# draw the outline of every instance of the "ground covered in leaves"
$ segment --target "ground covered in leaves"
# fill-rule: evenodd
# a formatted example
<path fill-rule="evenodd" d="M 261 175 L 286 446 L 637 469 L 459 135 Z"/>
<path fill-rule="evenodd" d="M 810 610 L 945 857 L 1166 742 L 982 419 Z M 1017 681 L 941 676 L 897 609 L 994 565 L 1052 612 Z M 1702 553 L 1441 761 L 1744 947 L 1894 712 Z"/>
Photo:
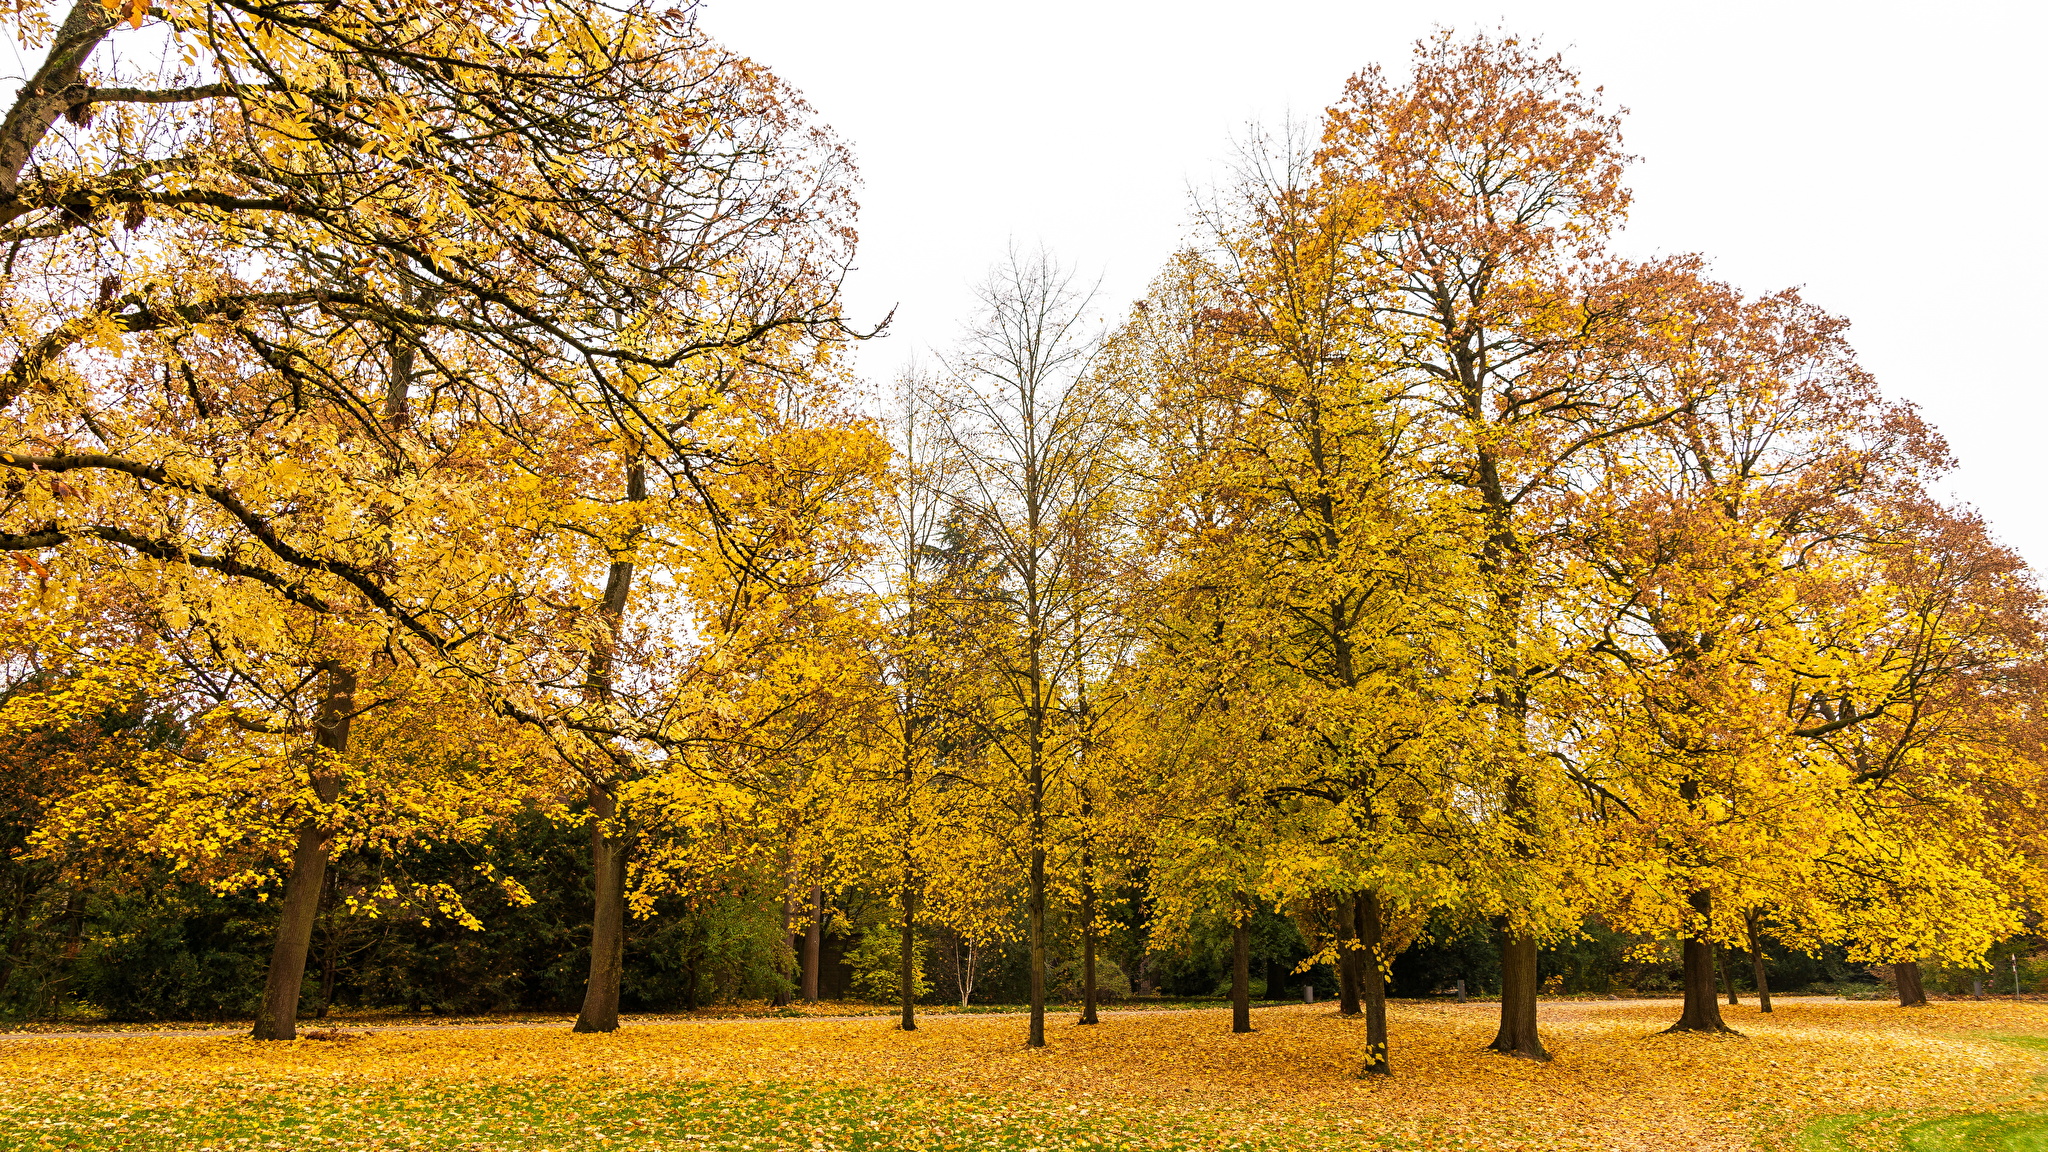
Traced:
<path fill-rule="evenodd" d="M 275 1045 L 218 1036 L 0 1039 L 0 1150 L 31 1149 L 586 1150 L 1081 1150 L 1527 1149 L 1531 1150 L 1748 1149 L 1823 1152 L 1844 1149 L 2048 1148 L 2033 1111 L 2048 1107 L 2035 1078 L 2048 1054 L 2025 1038 L 2048 1035 L 2048 1008 L 2035 1004 L 1951 1002 L 1908 1011 L 1885 1004 L 1785 1001 L 1772 1017 L 1745 1006 L 1726 1010 L 1745 1037 L 1660 1036 L 1676 1005 L 1648 1001 L 1545 1003 L 1542 1022 L 1556 1060 L 1546 1066 L 1484 1053 L 1494 1005 L 1394 1005 L 1395 1079 L 1363 1082 L 1353 1077 L 1364 1028 L 1322 1005 L 1260 1009 L 1253 1035 L 1232 1036 L 1222 1010 L 1112 1014 L 1091 1029 L 1056 1020 L 1046 1051 L 1023 1050 L 1021 1018 L 989 1015 L 938 1016 L 908 1035 L 884 1019 L 715 1020 L 633 1025 L 612 1036 L 576 1036 L 560 1026 L 365 1032 Z"/>

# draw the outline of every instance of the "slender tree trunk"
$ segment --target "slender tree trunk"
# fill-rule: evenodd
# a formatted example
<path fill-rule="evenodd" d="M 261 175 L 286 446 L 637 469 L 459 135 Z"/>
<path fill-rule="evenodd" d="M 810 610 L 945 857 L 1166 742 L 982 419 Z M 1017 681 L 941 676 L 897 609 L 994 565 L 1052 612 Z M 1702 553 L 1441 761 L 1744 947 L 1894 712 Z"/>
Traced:
<path fill-rule="evenodd" d="M 1029 1023 L 1026 1047 L 1041 1048 L 1045 1046 L 1045 982 L 1046 960 L 1045 929 L 1045 870 L 1046 854 L 1041 842 L 1034 836 L 1029 878 Z"/>
<path fill-rule="evenodd" d="M 1342 894 L 1335 899 L 1338 945 L 1339 1012 L 1341 1016 L 1354 1016 L 1360 1013 L 1360 987 L 1354 899 L 1350 894 Z"/>
<path fill-rule="evenodd" d="M 1028 775 L 1031 855 L 1030 862 L 1028 900 L 1029 930 L 1029 1024 L 1026 1046 L 1032 1048 L 1045 1047 L 1046 901 L 1046 872 L 1043 747 L 1043 713 L 1035 710 L 1031 722 Z M 1037 650 L 1034 643 L 1031 658 L 1031 689 L 1034 701 L 1042 700 L 1043 683 Z"/>
<path fill-rule="evenodd" d="M 616 798 L 609 789 L 593 784 L 587 789 L 590 800 L 594 904 L 586 996 L 573 1030 L 580 1033 L 609 1032 L 618 1029 L 626 924 L 625 885 L 630 836 L 626 830 L 612 826 L 617 813 Z"/>
<path fill-rule="evenodd" d="M 1731 1033 L 1735 1031 L 1723 1022 L 1715 987 L 1715 946 L 1710 939 L 1712 903 L 1711 893 L 1702 889 L 1689 895 L 1687 900 L 1702 920 L 1697 934 L 1683 941 L 1684 1006 L 1681 1017 L 1667 1032 L 1698 1032 Z"/>
<path fill-rule="evenodd" d="M 803 939 L 802 984 L 802 996 L 807 1003 L 817 1003 L 820 998 L 820 971 L 822 964 L 822 946 L 824 907 L 824 896 L 821 885 L 813 885 L 810 890 L 808 900 L 810 906 Z"/>
<path fill-rule="evenodd" d="M 1084 852 L 1082 862 L 1084 878 L 1081 891 L 1083 1004 L 1081 1016 L 1077 1023 L 1081 1025 L 1094 1025 L 1098 1023 L 1096 973 L 1095 894 L 1091 873 L 1092 853 Z"/>
<path fill-rule="evenodd" d="M 1545 1061 L 1551 1059 L 1541 1041 L 1537 1023 L 1537 986 L 1538 946 L 1534 937 L 1503 927 L 1501 950 L 1502 999 L 1500 1026 L 1495 1040 L 1487 1047 L 1491 1050 L 1514 1056 Z"/>
<path fill-rule="evenodd" d="M 789 943 L 792 957 L 800 957 L 801 939 L 793 930 L 793 917 L 790 901 L 785 893 L 781 903 L 782 937 Z M 777 989 L 770 998 L 770 1007 L 783 1007 L 789 1005 L 794 997 L 785 985 Z"/>
<path fill-rule="evenodd" d="M 1981 975 L 1972 977 L 1972 999 L 1976 1001 L 1984 1001 L 1984 982 Z M 0 987 L 4 987 L 4 983 L 0 983 Z"/>
<path fill-rule="evenodd" d="M 1752 909 L 1745 916 L 1755 984 L 1761 1013 L 1772 1013 L 1772 1007 L 1767 977 L 1766 962 L 1759 935 L 1757 913 Z"/>
<path fill-rule="evenodd" d="M 1232 922 L 1233 957 L 1232 962 L 1232 1033 L 1251 1033 L 1249 985 L 1249 914 L 1240 898 Z"/>
<path fill-rule="evenodd" d="M 1361 997 L 1367 1025 L 1367 1052 L 1360 1076 L 1391 1075 L 1390 1050 L 1386 1015 L 1384 933 L 1383 909 L 1376 890 L 1360 893 L 1354 903 L 1358 913 L 1358 932 L 1362 947 L 1360 953 Z"/>
<path fill-rule="evenodd" d="M 573 1030 L 580 1033 L 607 1032 L 617 1030 L 626 932 L 625 884 L 633 832 L 620 822 L 614 781 L 592 780 L 586 786 L 591 818 L 593 911 L 589 970 L 584 1001 Z M 615 648 L 622 631 L 635 568 L 634 560 L 615 558 L 608 567 L 605 587 L 599 610 L 608 632 L 591 647 L 584 690 L 589 701 L 607 703 L 612 699 Z M 627 467 L 626 499 L 632 503 L 646 500 L 645 460 L 634 459 Z"/>
<path fill-rule="evenodd" d="M 1917 962 L 1899 962 L 1892 965 L 1901 1007 L 1925 1007 L 1928 1003 L 1923 984 L 1922 972 Z"/>
<path fill-rule="evenodd" d="M 914 926 L 916 894 L 907 878 L 901 891 L 902 925 L 900 941 L 899 982 L 901 1005 L 900 1028 L 905 1031 L 916 1030 L 915 1007 L 915 949 Z"/>
<path fill-rule="evenodd" d="M 1737 994 L 1728 965 L 1727 954 L 1727 949 L 1717 946 L 1715 949 L 1716 961 L 1719 971 L 1722 988 L 1727 998 L 1727 1003 L 1731 1006 L 1737 1006 L 1739 1002 Z"/>
<path fill-rule="evenodd" d="M 280 918 L 264 990 L 252 1036 L 259 1040 L 295 1040 L 296 1018 L 314 924 L 324 887 L 331 833 L 319 817 L 310 815 L 297 828 L 291 872 L 285 882 Z M 346 752 L 357 682 L 355 671 L 330 664 L 325 691 L 314 717 L 315 754 Z M 310 777 L 314 793 L 322 804 L 334 803 L 340 792 L 341 780 L 317 760 Z"/>

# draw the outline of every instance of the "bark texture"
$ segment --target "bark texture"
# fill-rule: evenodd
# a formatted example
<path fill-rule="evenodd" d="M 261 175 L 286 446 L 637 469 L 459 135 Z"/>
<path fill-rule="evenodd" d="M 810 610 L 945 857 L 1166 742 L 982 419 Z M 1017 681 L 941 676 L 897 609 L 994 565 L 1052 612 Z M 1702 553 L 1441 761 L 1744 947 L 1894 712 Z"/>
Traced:
<path fill-rule="evenodd" d="M 1096 970 L 1096 937 L 1094 919 L 1094 889 L 1092 883 L 1083 882 L 1081 908 L 1083 953 L 1082 962 L 1083 1005 L 1081 1015 L 1077 1023 L 1081 1025 L 1093 1025 L 1098 1024 Z M 1084 874 L 1093 862 L 1085 853 L 1083 864 Z"/>
<path fill-rule="evenodd" d="M 1337 898 L 1335 906 L 1336 910 L 1338 945 L 1337 973 L 1339 982 L 1339 1011 L 1341 1016 L 1354 1016 L 1360 1013 L 1360 985 L 1356 927 L 1356 916 L 1354 898 L 1348 894 Z"/>
<path fill-rule="evenodd" d="M 630 829 L 619 826 L 615 782 L 593 777 L 585 788 L 591 809 L 593 909 L 590 963 L 585 999 L 573 1030 L 580 1033 L 613 1031 L 617 1028 L 626 926 L 625 895 L 627 860 L 633 837 Z M 585 690 L 589 700 L 603 702 L 612 700 L 615 649 L 621 634 L 635 570 L 633 561 L 615 558 L 609 566 L 600 610 L 607 634 L 592 646 L 588 659 Z M 633 502 L 646 500 L 646 462 L 636 459 L 627 468 L 626 499 Z"/>
<path fill-rule="evenodd" d="M 1768 984 L 1765 958 L 1760 942 L 1758 927 L 1758 914 L 1752 909 L 1745 917 L 1754 978 L 1761 1012 L 1770 1013 L 1772 1008 Z"/>
<path fill-rule="evenodd" d="M 906 1031 L 916 1030 L 915 1005 L 915 956 L 914 923 L 916 901 L 914 891 L 907 883 L 902 891 L 902 922 L 899 951 L 899 989 L 901 1004 L 900 1028 Z"/>
<path fill-rule="evenodd" d="M 802 996 L 807 1003 L 817 1003 L 820 997 L 820 971 L 822 960 L 822 943 L 824 896 L 821 886 L 813 885 L 810 890 L 803 942 L 802 975 Z"/>
<path fill-rule="evenodd" d="M 630 836 L 612 824 L 617 814 L 615 797 L 608 788 L 593 784 L 588 790 L 592 816 L 592 870 L 594 902 L 589 969 L 586 994 L 573 1031 L 581 1033 L 599 1033 L 617 1030 L 626 928 L 625 883 Z"/>
<path fill-rule="evenodd" d="M 1354 903 L 1358 913 L 1358 934 L 1362 947 L 1360 951 L 1360 977 L 1361 999 L 1367 1026 L 1367 1049 L 1360 1076 L 1391 1075 L 1389 1039 L 1387 1032 L 1383 908 L 1377 893 L 1369 891 L 1360 894 Z"/>
<path fill-rule="evenodd" d="M 1683 969 L 1684 1005 L 1680 1019 L 1667 1029 L 1667 1033 L 1694 1032 L 1735 1033 L 1723 1020 L 1715 986 L 1715 945 L 1706 937 L 1711 919 L 1712 905 L 1711 893 L 1703 890 L 1688 895 L 1688 901 L 1701 920 L 1700 934 L 1683 941 Z"/>
<path fill-rule="evenodd" d="M 325 885 L 332 831 L 317 816 L 308 816 L 297 828 L 290 875 L 285 882 L 278 929 L 252 1036 L 259 1040 L 295 1040 L 297 1013 L 315 921 Z M 331 665 L 327 672 L 326 688 L 315 713 L 313 742 L 317 752 L 346 752 L 357 680 L 355 671 Z M 339 795 L 341 780 L 316 761 L 309 780 L 320 803 L 332 803 Z"/>
<path fill-rule="evenodd" d="M 1900 962 L 1892 965 L 1894 973 L 1900 1005 L 1904 1007 L 1926 1007 L 1928 1002 L 1924 988 L 1921 970 L 1917 962 Z"/>
<path fill-rule="evenodd" d="M 1249 933 L 1248 916 L 1241 911 L 1233 920 L 1232 929 L 1232 1033 L 1251 1033 L 1249 982 Z"/>
<path fill-rule="evenodd" d="M 1502 993 L 1500 1027 L 1489 1049 L 1509 1055 L 1545 1061 L 1551 1059 L 1541 1042 L 1537 1024 L 1537 968 L 1538 950 L 1536 938 L 1504 928 L 1501 949 Z"/>

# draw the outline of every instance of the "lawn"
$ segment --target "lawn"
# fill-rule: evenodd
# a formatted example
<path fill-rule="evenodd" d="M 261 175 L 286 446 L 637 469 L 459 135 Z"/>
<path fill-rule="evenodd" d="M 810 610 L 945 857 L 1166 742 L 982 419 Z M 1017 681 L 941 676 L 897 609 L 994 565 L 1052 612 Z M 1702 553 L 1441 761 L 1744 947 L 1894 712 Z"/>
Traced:
<path fill-rule="evenodd" d="M 576 1036 L 560 1026 L 380 1031 L 270 1045 L 229 1037 L 17 1037 L 0 1040 L 0 1149 L 287 1149 L 648 1150 L 1069 1149 L 1697 1149 L 1848 1150 L 2048 1149 L 2048 1131 L 2035 1121 L 2048 1008 L 2033 1004 L 1950 1002 L 1910 1011 L 1884 1004 L 1788 1000 L 1769 1018 L 1746 1006 L 1726 1010 L 1746 1037 L 1658 1036 L 1674 1005 L 1641 1001 L 1545 1003 L 1542 1017 L 1556 1060 L 1543 1066 L 1480 1052 L 1493 1024 L 1489 1003 L 1394 1005 L 1396 1079 L 1364 1083 L 1351 1076 L 1364 1029 L 1325 1005 L 1261 1008 L 1253 1035 L 1230 1035 L 1226 1011 L 1115 1013 L 1091 1029 L 1057 1020 L 1046 1051 L 1023 1050 L 1021 1019 L 997 1015 L 938 1015 L 909 1035 L 882 1019 L 697 1020 L 631 1025 L 612 1036 Z"/>

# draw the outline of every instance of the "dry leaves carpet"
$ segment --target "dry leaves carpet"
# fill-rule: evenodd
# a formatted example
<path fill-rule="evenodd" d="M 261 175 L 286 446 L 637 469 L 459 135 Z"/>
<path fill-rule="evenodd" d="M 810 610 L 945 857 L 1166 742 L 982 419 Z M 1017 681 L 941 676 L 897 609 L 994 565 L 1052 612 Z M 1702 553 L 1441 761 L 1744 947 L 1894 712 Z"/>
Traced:
<path fill-rule="evenodd" d="M 1222 1011 L 1109 1015 L 1093 1029 L 1056 1022 L 1046 1051 L 1025 1051 L 1017 1016 L 937 1016 L 909 1035 L 880 1020 L 693 1021 L 633 1026 L 611 1036 L 577 1036 L 562 1028 L 372 1032 L 282 1045 L 216 1037 L 24 1038 L 0 1041 L 0 1149 L 395 1149 L 906 1150 L 1398 1149 L 1662 1150 L 1903 1146 L 1872 1115 L 1982 1112 L 2032 1091 L 2042 1052 L 1992 1039 L 1995 1034 L 2048 1034 L 2048 1008 L 2034 1004 L 1950 1002 L 1910 1011 L 1883 1004 L 1785 1001 L 1771 1017 L 1746 1006 L 1725 1010 L 1746 1037 L 1660 1036 L 1676 1005 L 1660 1002 L 1545 1003 L 1542 1020 L 1555 1060 L 1547 1066 L 1483 1053 L 1496 1009 L 1490 1004 L 1393 1006 L 1396 1078 L 1369 1082 L 1353 1078 L 1364 1029 L 1322 1005 L 1259 1010 L 1253 1035 L 1233 1036 Z M 1842 1144 L 1813 1144 L 1812 1121 L 1841 1113 L 1861 1116 Z"/>

